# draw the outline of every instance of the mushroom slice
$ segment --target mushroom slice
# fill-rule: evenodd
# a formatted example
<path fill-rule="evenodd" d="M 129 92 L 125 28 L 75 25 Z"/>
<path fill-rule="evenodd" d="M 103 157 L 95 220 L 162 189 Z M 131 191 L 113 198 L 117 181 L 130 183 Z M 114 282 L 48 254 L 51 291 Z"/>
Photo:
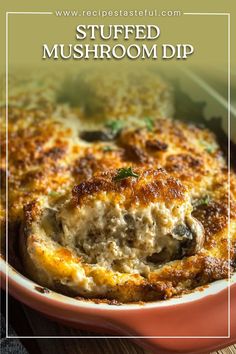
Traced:
<path fill-rule="evenodd" d="M 205 239 L 205 234 L 204 229 L 200 221 L 199 221 L 191 215 L 190 215 L 186 217 L 186 223 L 184 224 L 179 224 L 173 229 L 172 233 L 173 237 L 181 241 L 181 255 L 184 256 L 189 256 L 199 252 L 203 246 Z"/>

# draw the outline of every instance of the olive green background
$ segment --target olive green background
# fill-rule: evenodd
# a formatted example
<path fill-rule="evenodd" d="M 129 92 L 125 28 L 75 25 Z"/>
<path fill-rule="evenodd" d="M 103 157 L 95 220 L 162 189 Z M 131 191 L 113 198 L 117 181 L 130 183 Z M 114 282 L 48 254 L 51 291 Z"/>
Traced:
<path fill-rule="evenodd" d="M 139 66 L 152 65 L 159 67 L 163 70 L 167 70 L 174 65 L 182 67 L 196 66 L 212 72 L 217 75 L 227 79 L 227 60 L 228 56 L 227 43 L 227 16 L 197 16 L 183 15 L 179 17 L 108 17 L 104 18 L 98 17 L 58 17 L 54 15 L 20 15 L 10 14 L 9 19 L 9 36 L 8 40 L 9 50 L 9 73 L 16 68 L 27 67 L 39 67 L 43 69 L 50 68 L 54 70 L 61 70 L 71 67 L 76 68 L 95 66 L 125 65 L 130 64 Z M 44 42 L 50 45 L 54 43 L 78 43 L 75 37 L 75 32 L 77 24 L 154 24 L 161 27 L 161 35 L 155 44 L 168 43 L 172 44 L 183 43 L 189 43 L 195 46 L 195 53 L 186 60 L 158 60 L 142 59 L 132 60 L 128 59 L 116 60 L 42 60 L 42 46 Z M 235 79 L 236 52 L 235 48 L 236 18 L 236 0 L 210 0 L 188 1 L 184 0 L 174 1 L 124 1 L 114 2 L 102 0 L 98 1 L 91 0 L 83 1 L 56 1 L 44 0 L 40 1 L 12 0 L 4 1 L 0 2 L 1 18 L 1 53 L 5 54 L 5 11 L 46 11 L 88 9 L 137 9 L 180 10 L 184 12 L 229 12 L 231 16 L 231 62 L 232 78 Z M 1 66 L 1 72 L 5 67 L 5 55 L 2 55 Z M 89 43 L 85 39 L 82 43 Z M 137 42 L 141 44 L 142 40 Z"/>

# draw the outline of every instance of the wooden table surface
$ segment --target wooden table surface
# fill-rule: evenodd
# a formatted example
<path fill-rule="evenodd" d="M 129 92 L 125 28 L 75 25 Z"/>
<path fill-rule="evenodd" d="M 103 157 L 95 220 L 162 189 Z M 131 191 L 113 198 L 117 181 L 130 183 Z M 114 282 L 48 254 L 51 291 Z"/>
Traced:
<path fill-rule="evenodd" d="M 103 339 L 85 339 L 21 339 L 22 342 L 30 354 L 95 354 L 152 354 L 151 352 L 141 348 L 128 339 Z M 44 335 L 51 336 L 77 336 L 81 335 L 85 336 L 94 335 L 93 333 L 85 331 L 81 331 L 66 327 L 46 318 L 37 312 L 21 304 L 9 296 L 9 322 L 19 336 L 40 336 Z M 236 344 L 213 353 L 224 354 L 236 354 Z"/>

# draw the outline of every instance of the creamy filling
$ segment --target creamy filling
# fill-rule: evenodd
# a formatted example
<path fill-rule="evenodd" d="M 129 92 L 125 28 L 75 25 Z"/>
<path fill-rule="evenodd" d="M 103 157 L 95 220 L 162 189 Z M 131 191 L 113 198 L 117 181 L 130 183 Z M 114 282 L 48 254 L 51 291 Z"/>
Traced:
<path fill-rule="evenodd" d="M 83 262 L 124 273 L 138 273 L 145 276 L 151 271 L 172 260 L 196 253 L 200 249 L 204 239 L 204 232 L 202 226 L 191 214 L 192 207 L 189 201 L 179 205 L 168 205 L 164 203 L 151 203 L 145 207 L 134 207 L 127 210 L 119 205 L 107 201 L 95 200 L 88 205 L 72 209 L 65 205 L 58 211 L 47 209 L 42 220 L 47 235 L 63 246 L 71 250 L 78 256 L 82 256 Z"/>

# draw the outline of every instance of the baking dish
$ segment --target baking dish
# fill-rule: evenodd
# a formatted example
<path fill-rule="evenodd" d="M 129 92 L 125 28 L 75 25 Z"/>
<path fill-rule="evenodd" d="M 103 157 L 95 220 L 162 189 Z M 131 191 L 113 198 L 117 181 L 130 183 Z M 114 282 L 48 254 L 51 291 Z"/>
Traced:
<path fill-rule="evenodd" d="M 132 336 L 133 340 L 150 349 L 165 353 L 183 352 L 192 353 L 202 353 L 225 346 L 236 341 L 236 324 L 233 320 L 236 316 L 236 275 L 230 280 L 230 294 L 228 288 L 229 283 L 225 280 L 215 282 L 206 287 L 181 297 L 161 302 L 138 304 L 121 305 L 95 304 L 91 302 L 72 299 L 51 291 L 45 292 L 34 283 L 23 276 L 9 266 L 8 271 L 8 290 L 14 297 L 48 316 L 78 328 L 91 330 L 123 336 Z M 205 119 L 221 116 L 225 131 L 227 131 L 227 100 L 216 91 L 197 75 L 192 72 L 185 72 L 179 78 L 181 89 L 191 94 L 190 100 L 208 102 L 204 114 Z M 6 266 L 3 259 L 1 261 L 3 280 L 1 285 L 5 286 Z M 231 333 L 229 333 L 229 321 L 231 317 Z M 230 308 L 231 316 L 227 316 Z"/>

